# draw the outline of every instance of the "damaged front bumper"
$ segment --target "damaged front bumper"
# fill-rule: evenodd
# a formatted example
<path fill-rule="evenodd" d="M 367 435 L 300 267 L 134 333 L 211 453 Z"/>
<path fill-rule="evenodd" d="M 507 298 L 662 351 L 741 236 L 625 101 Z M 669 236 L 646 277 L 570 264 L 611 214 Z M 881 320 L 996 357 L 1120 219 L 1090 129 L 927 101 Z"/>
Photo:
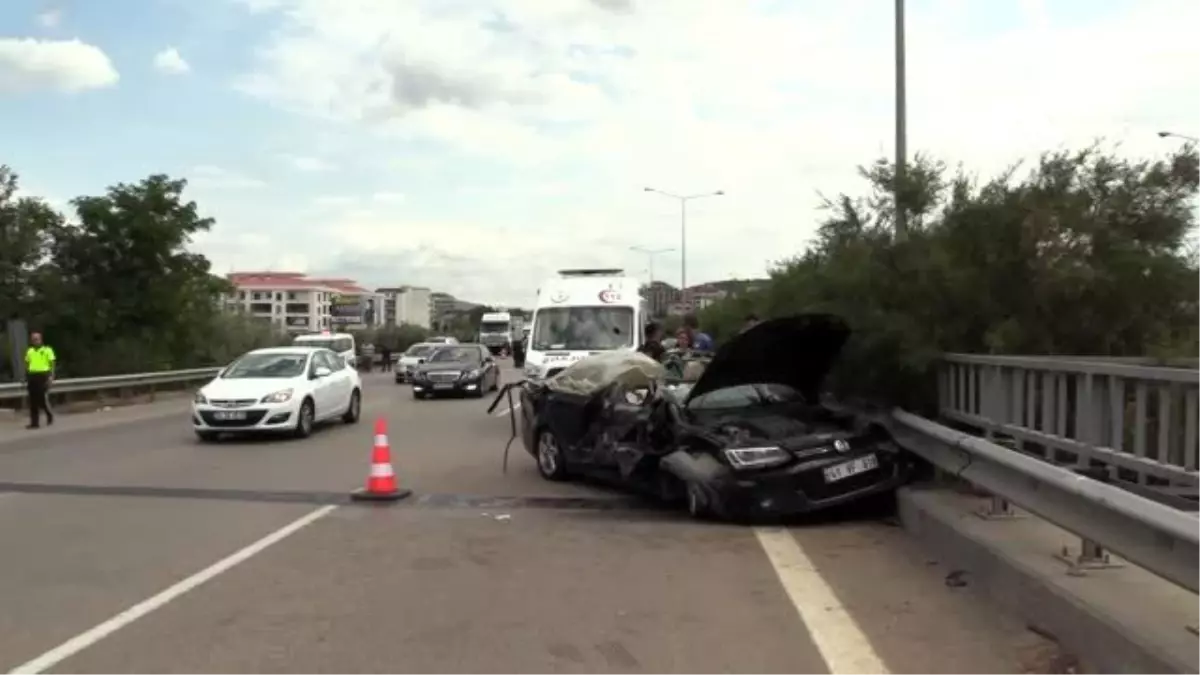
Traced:
<path fill-rule="evenodd" d="M 663 461 L 663 468 L 685 481 L 702 489 L 710 510 L 727 517 L 746 516 L 783 516 L 804 514 L 855 502 L 871 496 L 891 492 L 908 481 L 914 466 L 905 457 L 889 452 L 875 452 L 879 461 L 876 468 L 832 481 L 826 479 L 824 468 L 867 454 L 850 456 L 833 461 L 799 463 L 776 469 L 757 471 L 736 471 L 708 457 L 677 453 Z"/>

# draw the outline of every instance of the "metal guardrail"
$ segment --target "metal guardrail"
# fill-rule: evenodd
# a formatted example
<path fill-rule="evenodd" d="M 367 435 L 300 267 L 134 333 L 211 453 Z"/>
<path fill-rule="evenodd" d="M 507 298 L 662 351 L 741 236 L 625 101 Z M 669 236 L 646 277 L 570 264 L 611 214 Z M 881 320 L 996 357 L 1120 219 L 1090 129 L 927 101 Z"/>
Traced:
<path fill-rule="evenodd" d="M 100 393 L 133 389 L 144 389 L 162 385 L 182 385 L 210 380 L 222 369 L 218 367 L 203 368 L 97 377 L 57 379 L 52 386 L 51 395 L 58 395 L 84 393 Z M 0 401 L 8 401 L 19 400 L 25 397 L 25 386 L 20 383 L 0 383 Z"/>
<path fill-rule="evenodd" d="M 1200 523 L 1196 516 L 1051 464 L 972 435 L 965 434 L 904 411 L 895 410 L 890 421 L 895 442 L 938 467 L 1081 537 L 1083 544 L 1077 558 L 1068 561 L 1077 569 L 1109 566 L 1100 546 L 1108 548 L 1126 559 L 1196 594 L 1200 567 Z"/>

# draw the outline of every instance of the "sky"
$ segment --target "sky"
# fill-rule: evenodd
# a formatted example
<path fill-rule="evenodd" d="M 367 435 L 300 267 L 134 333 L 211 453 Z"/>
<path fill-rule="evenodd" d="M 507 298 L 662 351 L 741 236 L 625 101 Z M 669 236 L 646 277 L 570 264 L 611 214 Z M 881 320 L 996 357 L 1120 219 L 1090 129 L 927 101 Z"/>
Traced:
<path fill-rule="evenodd" d="M 653 277 L 679 284 L 683 241 L 679 202 L 643 188 L 678 194 L 725 193 L 689 202 L 686 235 L 688 283 L 763 275 L 772 263 L 801 252 L 821 219 L 819 193 L 862 192 L 855 167 L 894 152 L 893 3 L 889 0 L 125 0 L 4 0 L 0 20 L 0 160 L 20 173 L 24 192 L 63 206 L 72 197 L 159 172 L 189 179 L 188 194 L 217 225 L 193 243 L 222 272 L 268 269 L 350 277 L 371 286 L 424 285 L 482 303 L 530 305 L 539 281 L 564 267 L 620 267 L 646 279 L 652 256 L 632 249 L 672 249 L 653 256 Z M 1200 135 L 1200 3 L 1188 0 L 911 0 L 907 3 L 908 147 L 985 175 L 1049 149 L 1083 146 L 1100 137 L 1133 154 L 1157 156 L 1175 148 L 1158 130 Z"/>

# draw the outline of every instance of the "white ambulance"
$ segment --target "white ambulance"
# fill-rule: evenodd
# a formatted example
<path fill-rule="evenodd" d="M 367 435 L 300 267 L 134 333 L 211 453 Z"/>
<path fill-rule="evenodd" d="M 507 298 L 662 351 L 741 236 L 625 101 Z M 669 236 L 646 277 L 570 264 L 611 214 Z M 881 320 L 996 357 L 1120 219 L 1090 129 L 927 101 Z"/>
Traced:
<path fill-rule="evenodd" d="M 538 290 L 534 313 L 532 317 L 523 373 L 527 379 L 539 380 L 554 376 L 571 364 L 589 355 L 616 349 L 636 350 L 641 344 L 643 323 L 648 319 L 637 278 L 626 276 L 622 269 L 576 269 L 560 271 L 557 277 L 547 279 Z"/>

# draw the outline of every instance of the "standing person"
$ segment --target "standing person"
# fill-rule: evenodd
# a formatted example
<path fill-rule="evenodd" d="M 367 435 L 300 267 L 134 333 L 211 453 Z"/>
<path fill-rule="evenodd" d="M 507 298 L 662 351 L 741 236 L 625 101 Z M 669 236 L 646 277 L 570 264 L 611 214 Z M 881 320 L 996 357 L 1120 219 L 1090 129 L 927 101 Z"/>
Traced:
<path fill-rule="evenodd" d="M 56 359 L 54 351 L 50 346 L 44 344 L 41 333 L 35 332 L 30 334 L 30 345 L 26 351 L 25 357 L 27 390 L 30 410 L 30 423 L 26 428 L 31 429 L 39 428 L 41 412 L 45 413 L 47 425 L 53 425 L 54 417 L 49 405 L 48 392 L 54 378 Z"/>
<path fill-rule="evenodd" d="M 714 351 L 714 342 L 711 336 L 704 332 L 700 331 L 698 319 L 695 314 L 687 314 L 683 320 L 684 326 L 687 328 L 693 349 L 700 352 L 710 352 Z"/>
<path fill-rule="evenodd" d="M 385 345 L 381 347 L 382 369 L 385 372 L 390 372 L 392 369 L 392 351 L 390 346 Z"/>
<path fill-rule="evenodd" d="M 643 342 L 638 351 L 652 358 L 657 361 L 660 361 L 666 351 L 661 343 L 662 335 L 662 328 L 657 322 L 648 322 L 644 328 L 644 337 Z"/>

